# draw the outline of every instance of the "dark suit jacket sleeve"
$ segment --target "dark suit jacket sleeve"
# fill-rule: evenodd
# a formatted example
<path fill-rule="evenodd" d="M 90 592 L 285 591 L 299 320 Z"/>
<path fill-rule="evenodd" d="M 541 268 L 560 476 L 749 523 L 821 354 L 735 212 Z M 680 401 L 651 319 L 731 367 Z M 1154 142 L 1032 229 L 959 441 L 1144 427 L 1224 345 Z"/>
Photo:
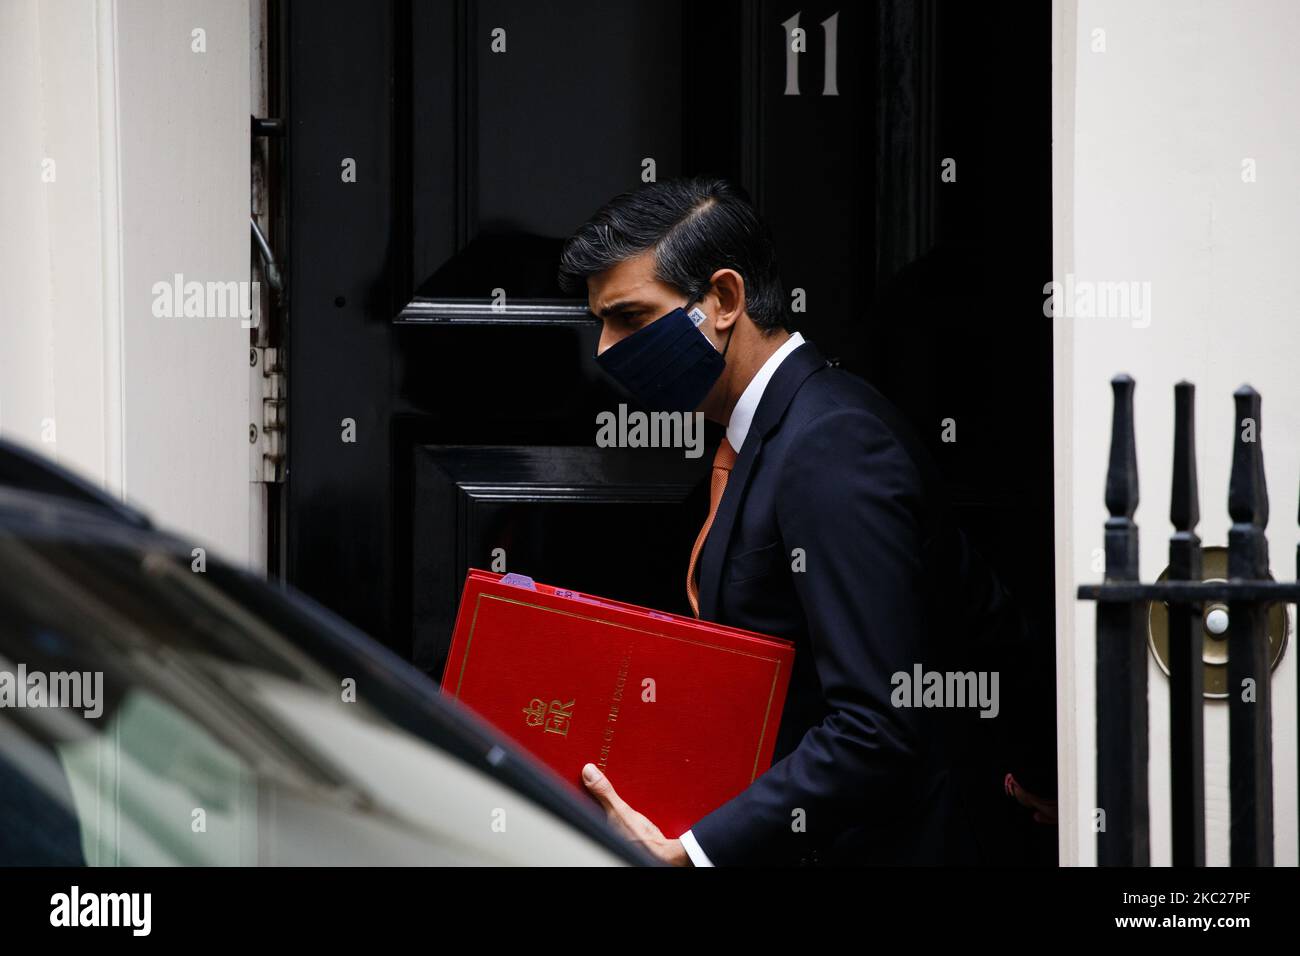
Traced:
<path fill-rule="evenodd" d="M 784 550 L 804 549 L 807 569 L 791 575 L 807 621 L 810 649 L 829 714 L 797 746 L 736 797 L 698 821 L 690 830 L 716 865 L 794 862 L 846 826 L 872 818 L 887 822 L 891 808 L 917 769 L 921 737 L 916 710 L 891 706 L 892 674 L 911 671 L 920 653 L 925 625 L 921 557 L 920 476 L 900 444 L 879 420 L 866 411 L 833 409 L 805 425 L 783 465 L 777 514 Z M 806 832 L 795 825 L 802 810 Z"/>

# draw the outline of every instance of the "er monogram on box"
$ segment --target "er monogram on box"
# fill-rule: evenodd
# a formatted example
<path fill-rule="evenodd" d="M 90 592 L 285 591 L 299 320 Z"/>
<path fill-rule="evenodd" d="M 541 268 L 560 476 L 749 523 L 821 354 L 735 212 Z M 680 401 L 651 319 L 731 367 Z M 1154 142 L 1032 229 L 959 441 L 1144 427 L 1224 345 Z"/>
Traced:
<path fill-rule="evenodd" d="M 609 776 L 619 795 L 673 837 L 747 787 L 771 762 L 795 653 L 790 641 L 536 583 L 527 577 L 470 570 L 466 580 L 442 684 L 443 692 L 462 702 L 585 795 L 580 778 L 582 765 L 593 762 Z"/>

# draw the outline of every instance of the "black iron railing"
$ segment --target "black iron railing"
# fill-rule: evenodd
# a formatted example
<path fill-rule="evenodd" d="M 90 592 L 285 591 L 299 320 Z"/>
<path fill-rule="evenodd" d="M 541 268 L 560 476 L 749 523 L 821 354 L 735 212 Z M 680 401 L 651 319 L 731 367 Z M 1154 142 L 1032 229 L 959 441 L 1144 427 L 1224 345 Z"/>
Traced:
<path fill-rule="evenodd" d="M 1212 602 L 1227 605 L 1227 692 L 1229 729 L 1230 862 L 1234 866 L 1273 865 L 1270 648 L 1265 626 L 1269 605 L 1300 600 L 1300 584 L 1276 582 L 1269 577 L 1267 539 L 1268 504 L 1260 436 L 1261 395 L 1248 385 L 1235 391 L 1234 444 L 1228 503 L 1232 524 L 1229 534 L 1227 581 L 1202 581 L 1202 545 L 1195 531 L 1199 515 L 1194 429 L 1194 386 L 1184 381 L 1175 386 L 1175 427 L 1169 568 L 1161 582 L 1142 585 L 1138 575 L 1138 530 L 1133 518 L 1139 500 L 1131 376 L 1113 378 L 1114 410 L 1105 499 L 1110 516 L 1105 527 L 1105 584 L 1079 586 L 1078 599 L 1097 601 L 1097 808 L 1097 864 L 1149 866 L 1147 646 L 1148 612 L 1152 601 L 1168 604 L 1172 859 L 1174 866 L 1205 865 L 1203 609 Z M 1297 574 L 1300 578 L 1300 549 L 1297 545 Z"/>

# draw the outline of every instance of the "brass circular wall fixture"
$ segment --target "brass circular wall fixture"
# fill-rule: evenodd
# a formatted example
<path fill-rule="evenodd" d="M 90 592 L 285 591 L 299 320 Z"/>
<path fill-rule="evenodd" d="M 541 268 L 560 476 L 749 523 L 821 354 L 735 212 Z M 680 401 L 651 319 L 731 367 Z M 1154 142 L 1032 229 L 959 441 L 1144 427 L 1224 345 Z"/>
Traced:
<path fill-rule="evenodd" d="M 1228 628 L 1228 607 L 1226 602 L 1212 600 L 1202 607 L 1201 619 L 1203 640 L 1204 684 L 1204 697 L 1218 699 L 1227 698 Z M 1162 601 L 1151 601 L 1148 606 L 1148 646 L 1165 675 L 1169 676 L 1169 605 Z M 1268 607 L 1266 613 L 1266 629 L 1270 654 L 1270 670 L 1276 669 L 1284 653 L 1291 629 L 1285 603 L 1275 603 Z M 1202 551 L 1202 581 L 1228 581 L 1228 550 L 1224 547 L 1204 547 Z M 1156 579 L 1160 582 L 1168 581 L 1168 567 Z"/>

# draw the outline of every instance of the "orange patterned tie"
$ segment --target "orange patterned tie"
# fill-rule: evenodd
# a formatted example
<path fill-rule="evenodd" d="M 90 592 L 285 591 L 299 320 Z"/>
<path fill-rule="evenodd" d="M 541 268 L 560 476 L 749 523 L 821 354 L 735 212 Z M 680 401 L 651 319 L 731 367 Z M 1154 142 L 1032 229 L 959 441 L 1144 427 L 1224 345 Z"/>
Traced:
<path fill-rule="evenodd" d="M 724 436 L 716 452 L 712 471 L 709 512 L 694 545 L 690 558 L 687 577 L 687 595 L 695 617 L 699 618 L 699 608 L 697 574 L 697 562 L 726 486 L 731 471 L 737 456 L 729 442 Z"/>

